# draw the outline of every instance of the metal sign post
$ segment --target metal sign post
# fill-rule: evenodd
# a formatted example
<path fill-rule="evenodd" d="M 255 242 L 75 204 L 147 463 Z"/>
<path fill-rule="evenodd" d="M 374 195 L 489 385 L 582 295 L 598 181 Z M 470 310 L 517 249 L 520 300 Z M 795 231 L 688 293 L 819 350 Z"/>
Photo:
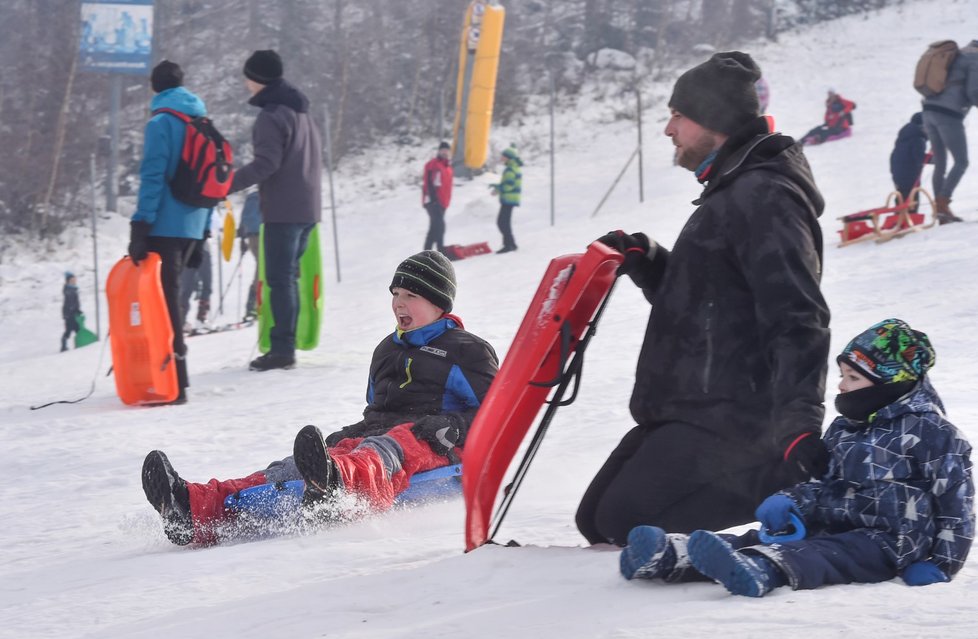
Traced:
<path fill-rule="evenodd" d="M 122 78 L 120 74 L 148 75 L 151 67 L 153 20 L 153 0 L 86 0 L 81 3 L 81 30 L 79 59 L 82 71 L 111 73 L 110 118 L 110 155 L 107 169 L 106 206 L 108 210 L 117 211 L 117 172 L 119 149 L 119 115 L 121 108 Z"/>

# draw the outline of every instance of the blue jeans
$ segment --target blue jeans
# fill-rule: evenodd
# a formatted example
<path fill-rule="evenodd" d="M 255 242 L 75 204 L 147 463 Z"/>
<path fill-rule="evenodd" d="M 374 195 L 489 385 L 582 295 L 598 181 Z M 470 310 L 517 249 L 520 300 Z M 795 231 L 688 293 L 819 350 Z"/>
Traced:
<path fill-rule="evenodd" d="M 932 186 L 934 196 L 950 198 L 969 164 L 966 136 L 963 120 L 943 113 L 923 110 L 923 124 L 933 152 L 934 169 Z M 947 160 L 949 151 L 953 161 L 953 167 L 947 171 Z"/>
<path fill-rule="evenodd" d="M 305 251 L 310 233 L 315 225 L 311 223 L 265 223 L 264 228 L 264 252 L 266 281 L 270 290 L 269 298 L 274 324 L 270 331 L 271 353 L 276 355 L 293 356 L 295 349 L 295 332 L 299 307 L 298 289 L 297 282 L 299 275 L 299 262 Z"/>

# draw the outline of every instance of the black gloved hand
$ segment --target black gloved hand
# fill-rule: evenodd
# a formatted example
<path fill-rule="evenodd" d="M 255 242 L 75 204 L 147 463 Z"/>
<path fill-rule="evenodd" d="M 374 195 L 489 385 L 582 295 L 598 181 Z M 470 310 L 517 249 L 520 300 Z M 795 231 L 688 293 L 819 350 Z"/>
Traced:
<path fill-rule="evenodd" d="M 782 457 L 784 463 L 797 468 L 808 478 L 821 479 L 828 470 L 830 456 L 827 448 L 818 433 L 810 431 L 799 435 L 787 446 Z"/>
<path fill-rule="evenodd" d="M 412 431 L 416 438 L 429 444 L 433 452 L 444 457 L 448 457 L 458 443 L 461 434 L 458 428 L 452 424 L 451 420 L 443 416 L 426 416 L 416 421 L 412 427 Z"/>
<path fill-rule="evenodd" d="M 187 259 L 186 266 L 187 268 L 196 269 L 200 267 L 202 263 L 204 255 L 203 245 L 206 240 L 198 240 L 194 242 L 193 247 Z"/>
<path fill-rule="evenodd" d="M 651 260 L 655 253 L 657 244 L 642 233 L 629 234 L 619 229 L 606 234 L 596 240 L 623 254 L 625 258 L 616 273 L 620 276 L 632 273 L 641 265 L 644 260 Z"/>
<path fill-rule="evenodd" d="M 149 223 L 141 221 L 131 221 L 130 227 L 130 241 L 128 247 L 128 253 L 133 263 L 138 266 L 139 262 L 145 260 L 148 254 L 148 237 L 152 227 Z"/>
<path fill-rule="evenodd" d="M 242 255 L 248 252 L 248 243 L 246 239 L 247 238 L 242 237 L 240 240 L 240 251 Z"/>

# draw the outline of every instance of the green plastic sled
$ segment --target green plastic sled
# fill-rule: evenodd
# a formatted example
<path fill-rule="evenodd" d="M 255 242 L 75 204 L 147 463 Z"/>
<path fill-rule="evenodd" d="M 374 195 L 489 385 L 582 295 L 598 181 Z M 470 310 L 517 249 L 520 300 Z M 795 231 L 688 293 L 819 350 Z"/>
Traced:
<path fill-rule="evenodd" d="M 75 348 L 83 347 L 98 341 L 98 338 L 95 333 L 85 327 L 84 321 L 86 317 L 81 313 L 76 314 L 76 320 L 78 324 L 78 329 L 75 335 L 74 340 Z"/>
<path fill-rule="evenodd" d="M 298 283 L 299 307 L 296 329 L 296 348 L 302 350 L 313 350 L 318 346 L 322 320 L 322 262 L 318 223 L 310 233 L 306 249 L 300 261 L 300 270 Z M 264 235 L 265 225 L 261 224 L 259 235 L 259 274 L 258 309 L 259 351 L 266 354 L 271 348 L 270 331 L 274 323 L 270 302 L 270 289 L 266 280 L 264 250 Z"/>

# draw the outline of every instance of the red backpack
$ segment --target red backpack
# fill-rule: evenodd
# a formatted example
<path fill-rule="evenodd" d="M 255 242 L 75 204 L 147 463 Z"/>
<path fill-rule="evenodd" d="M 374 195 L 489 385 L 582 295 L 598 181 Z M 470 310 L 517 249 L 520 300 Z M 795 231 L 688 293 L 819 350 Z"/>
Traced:
<path fill-rule="evenodd" d="M 181 119 L 186 125 L 183 147 L 176 171 L 170 182 L 171 192 L 177 200 L 198 207 L 214 207 L 228 196 L 234 172 L 232 165 L 233 158 L 231 146 L 217 130 L 210 119 L 206 117 L 193 117 L 172 109 L 160 108 L 153 113 L 168 113 Z"/>

